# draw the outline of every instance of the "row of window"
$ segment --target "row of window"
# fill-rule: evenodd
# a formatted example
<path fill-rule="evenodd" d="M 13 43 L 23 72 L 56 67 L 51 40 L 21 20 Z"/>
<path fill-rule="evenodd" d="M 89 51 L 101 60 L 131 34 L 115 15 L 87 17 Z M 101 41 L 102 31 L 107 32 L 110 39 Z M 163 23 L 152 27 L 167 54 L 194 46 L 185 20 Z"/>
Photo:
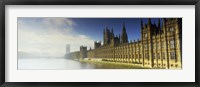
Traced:
<path fill-rule="evenodd" d="M 173 32 L 175 30 L 174 27 L 170 27 L 167 29 L 169 32 Z M 148 34 L 146 33 L 144 33 L 144 38 L 147 38 Z"/>
<path fill-rule="evenodd" d="M 175 48 L 175 43 L 173 39 L 171 39 L 170 42 L 170 48 Z M 158 42 L 157 44 L 153 44 L 153 49 L 158 48 L 156 49 L 160 49 L 160 44 Z M 165 47 L 164 42 L 161 42 L 161 48 L 164 48 Z M 146 51 L 148 47 L 147 44 L 144 44 L 144 48 Z"/>
<path fill-rule="evenodd" d="M 135 45 L 137 46 L 131 45 L 133 46 L 130 45 L 128 46 L 122 46 L 114 48 L 118 50 L 119 48 L 119 50 L 124 49 L 133 48 L 137 48 L 142 46 L 140 45 Z"/>
<path fill-rule="evenodd" d="M 115 55 L 116 58 L 137 58 L 135 59 L 139 58 L 142 58 L 142 54 L 138 55 L 136 53 L 135 57 L 134 55 Z"/>
<path fill-rule="evenodd" d="M 138 54 L 134 55 L 115 55 L 115 58 L 137 58 L 135 59 L 139 58 L 142 58 L 142 54 Z M 98 58 L 111 58 L 114 56 L 112 55 L 96 55 Z M 170 52 L 170 59 L 176 59 L 176 57 L 175 52 Z M 160 59 L 161 58 L 159 53 L 158 55 L 157 53 L 157 56 L 154 52 L 153 55 L 153 59 L 157 59 L 155 58 Z M 149 54 L 146 53 L 144 56 L 145 56 L 145 59 L 149 59 Z M 162 53 L 161 57 L 162 55 L 162 59 L 166 59 L 165 54 L 166 53 Z M 93 57 L 94 55 L 90 55 L 90 57 Z M 88 56 L 89 56 L 89 55 L 88 54 Z"/>
<path fill-rule="evenodd" d="M 133 47 L 124 47 L 126 48 L 120 47 L 118 47 L 114 50 L 116 51 L 120 51 L 120 52 L 127 51 L 139 51 L 139 47 L 141 49 L 143 48 L 141 46 L 137 47 L 136 48 L 134 47 L 133 49 L 129 49 Z M 175 48 L 175 43 L 173 39 L 171 39 L 170 42 L 170 48 Z M 158 48 L 156 49 L 160 49 L 160 45 L 158 42 L 157 44 L 153 44 L 153 49 Z M 103 52 L 107 51 L 108 52 L 112 52 L 112 49 L 111 51 L 108 47 L 108 49 L 99 50 L 99 52 Z M 161 42 L 161 48 L 163 49 L 165 46 L 164 42 Z M 147 44 L 144 44 L 143 46 L 146 51 L 148 47 Z M 124 51 L 121 51 L 122 49 Z"/>
<path fill-rule="evenodd" d="M 176 57 L 175 52 L 170 52 L 170 57 L 171 59 L 175 59 Z M 160 54 L 158 52 L 157 56 L 154 52 L 153 54 L 153 59 L 157 58 L 160 59 Z M 162 59 L 163 59 L 167 58 L 165 57 L 165 53 L 163 51 L 162 55 Z M 147 52 L 145 55 L 146 60 L 147 59 L 149 58 Z"/>
<path fill-rule="evenodd" d="M 130 55 L 116 55 L 115 53 L 115 57 L 118 58 L 142 58 L 142 54 Z M 159 53 L 155 54 L 157 53 L 153 53 L 153 57 L 152 55 L 153 59 L 159 58 L 157 59 L 160 59 L 161 58 Z M 170 57 L 171 59 L 175 59 L 176 57 L 175 52 L 170 52 Z M 107 55 L 103 54 L 105 55 L 98 55 L 96 56 L 103 57 L 107 57 L 105 58 L 110 57 L 114 57 L 111 55 Z M 163 52 L 161 56 L 162 56 L 162 60 L 163 59 L 167 58 L 165 57 L 165 53 Z M 147 59 L 149 59 L 149 55 L 147 52 L 145 55 L 146 60 Z"/>

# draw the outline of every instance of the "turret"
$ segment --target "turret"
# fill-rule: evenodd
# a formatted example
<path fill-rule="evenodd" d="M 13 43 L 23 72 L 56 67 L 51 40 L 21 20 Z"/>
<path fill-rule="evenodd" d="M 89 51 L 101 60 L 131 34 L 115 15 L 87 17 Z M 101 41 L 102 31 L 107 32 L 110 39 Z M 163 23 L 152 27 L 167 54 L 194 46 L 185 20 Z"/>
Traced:
<path fill-rule="evenodd" d="M 143 20 L 141 18 L 141 29 L 143 29 Z"/>
<path fill-rule="evenodd" d="M 160 19 L 158 19 L 158 28 L 160 29 L 161 28 Z"/>
<path fill-rule="evenodd" d="M 87 46 L 81 46 L 80 49 L 80 58 L 87 58 Z"/>
<path fill-rule="evenodd" d="M 162 22 L 163 26 L 165 26 L 166 20 L 166 18 L 163 18 L 163 24 Z"/>
<path fill-rule="evenodd" d="M 164 33 L 166 33 L 166 27 L 165 29 L 166 23 L 166 18 L 163 18 L 162 23 L 162 28 Z"/>
<path fill-rule="evenodd" d="M 114 35 L 113 28 L 111 30 L 111 35 L 110 39 L 114 39 Z"/>
<path fill-rule="evenodd" d="M 99 48 L 101 45 L 101 41 L 97 42 L 98 41 L 94 41 L 94 49 Z"/>
<path fill-rule="evenodd" d="M 128 43 L 128 37 L 126 31 L 125 23 L 124 21 L 123 26 L 121 37 L 121 43 L 123 44 L 124 43 Z"/>
<path fill-rule="evenodd" d="M 151 18 L 148 18 L 147 28 L 150 29 L 152 24 L 151 22 Z"/>
<path fill-rule="evenodd" d="M 108 30 L 109 32 L 108 27 L 105 28 L 104 41 L 103 41 L 105 46 L 106 45 L 108 44 L 108 38 L 109 40 L 108 36 L 109 38 L 108 32 L 109 34 Z"/>
<path fill-rule="evenodd" d="M 125 23 L 124 21 L 123 24 L 123 32 L 126 32 Z"/>
<path fill-rule="evenodd" d="M 148 18 L 148 25 L 151 25 L 151 18 Z"/>

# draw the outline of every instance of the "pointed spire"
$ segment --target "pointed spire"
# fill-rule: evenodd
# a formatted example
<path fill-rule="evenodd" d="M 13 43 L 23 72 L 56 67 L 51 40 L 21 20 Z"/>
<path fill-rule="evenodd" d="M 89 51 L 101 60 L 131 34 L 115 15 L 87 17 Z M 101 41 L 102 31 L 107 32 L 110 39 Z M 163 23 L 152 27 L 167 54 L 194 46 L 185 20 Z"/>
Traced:
<path fill-rule="evenodd" d="M 158 28 L 160 28 L 161 24 L 160 23 L 160 19 L 158 19 Z"/>
<path fill-rule="evenodd" d="M 123 24 L 122 35 L 123 36 L 126 32 L 125 22 L 123 22 Z"/>
<path fill-rule="evenodd" d="M 148 24 L 151 24 L 151 18 L 148 18 Z"/>
<path fill-rule="evenodd" d="M 123 32 L 126 31 L 125 24 L 125 22 L 123 22 Z"/>
<path fill-rule="evenodd" d="M 164 27 L 166 19 L 167 18 L 163 18 L 163 23 L 162 23 Z"/>
<path fill-rule="evenodd" d="M 123 27 L 121 37 L 121 43 L 128 43 L 128 37 L 126 32 L 125 23 L 124 21 L 123 23 Z"/>
<path fill-rule="evenodd" d="M 113 27 L 111 31 L 113 34 Z"/>
<path fill-rule="evenodd" d="M 143 20 L 141 18 L 141 30 L 143 27 Z"/>

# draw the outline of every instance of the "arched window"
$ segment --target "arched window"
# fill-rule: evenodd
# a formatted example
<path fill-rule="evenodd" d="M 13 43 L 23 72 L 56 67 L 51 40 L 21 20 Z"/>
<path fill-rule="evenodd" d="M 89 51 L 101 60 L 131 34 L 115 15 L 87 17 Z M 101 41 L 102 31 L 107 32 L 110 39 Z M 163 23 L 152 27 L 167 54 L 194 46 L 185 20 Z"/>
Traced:
<path fill-rule="evenodd" d="M 158 41 L 157 45 L 157 49 L 160 49 L 160 43 Z"/>
<path fill-rule="evenodd" d="M 145 56 L 146 59 L 150 59 L 148 57 L 148 53 L 146 53 Z"/>
<path fill-rule="evenodd" d="M 175 52 L 170 52 L 170 55 L 171 59 L 175 59 Z"/>
<path fill-rule="evenodd" d="M 145 33 L 144 35 L 145 39 L 147 37 L 147 33 Z"/>
<path fill-rule="evenodd" d="M 174 48 L 174 40 L 172 38 L 170 41 L 170 48 Z"/>
<path fill-rule="evenodd" d="M 165 53 L 163 51 L 162 55 L 162 59 L 165 59 Z"/>
<path fill-rule="evenodd" d="M 156 55 L 157 54 L 153 53 L 153 59 L 155 59 Z"/>
<path fill-rule="evenodd" d="M 157 58 L 160 59 L 160 55 L 161 54 L 157 53 Z"/>
<path fill-rule="evenodd" d="M 171 26 L 169 29 L 170 32 L 173 32 L 174 30 L 173 26 L 172 28 Z"/>
<path fill-rule="evenodd" d="M 162 41 L 161 44 L 161 48 L 164 48 L 164 41 Z"/>

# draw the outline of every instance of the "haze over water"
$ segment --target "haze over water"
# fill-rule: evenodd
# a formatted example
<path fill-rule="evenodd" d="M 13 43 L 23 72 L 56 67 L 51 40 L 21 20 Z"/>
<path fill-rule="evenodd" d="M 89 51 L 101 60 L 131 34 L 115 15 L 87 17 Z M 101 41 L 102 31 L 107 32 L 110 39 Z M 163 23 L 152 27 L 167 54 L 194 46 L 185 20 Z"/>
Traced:
<path fill-rule="evenodd" d="M 68 70 L 85 69 L 132 69 L 134 68 L 123 66 L 110 65 L 104 64 L 96 64 L 81 62 L 73 60 L 62 58 L 55 58 L 51 57 L 53 58 L 19 58 L 18 61 L 18 70 Z"/>
<path fill-rule="evenodd" d="M 26 59 L 24 58 L 22 59 L 18 59 L 18 69 L 44 69 L 42 70 L 49 69 L 59 69 L 57 70 L 62 69 L 93 69 L 94 67 L 94 65 L 83 63 L 77 61 L 61 58 L 30 58 Z"/>

